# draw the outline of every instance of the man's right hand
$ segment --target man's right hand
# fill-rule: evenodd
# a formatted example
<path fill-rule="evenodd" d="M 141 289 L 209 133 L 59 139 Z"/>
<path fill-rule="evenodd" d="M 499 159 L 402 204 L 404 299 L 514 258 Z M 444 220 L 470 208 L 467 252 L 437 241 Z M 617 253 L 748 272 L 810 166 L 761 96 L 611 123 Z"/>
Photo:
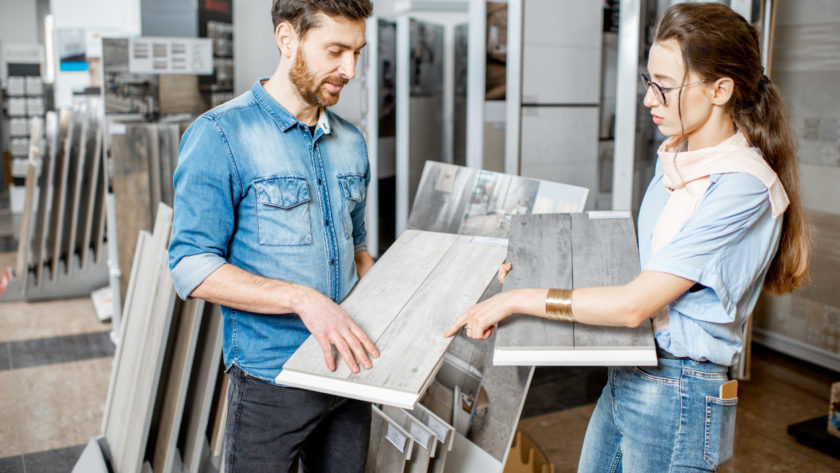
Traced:
<path fill-rule="evenodd" d="M 302 292 L 296 311 L 307 328 L 319 343 L 328 369 L 333 372 L 336 368 L 332 352 L 333 344 L 339 353 L 353 373 L 359 373 L 359 364 L 366 369 L 371 369 L 372 365 L 369 357 L 378 358 L 380 353 L 364 332 L 342 308 L 319 292 L 309 287 L 299 286 Z"/>

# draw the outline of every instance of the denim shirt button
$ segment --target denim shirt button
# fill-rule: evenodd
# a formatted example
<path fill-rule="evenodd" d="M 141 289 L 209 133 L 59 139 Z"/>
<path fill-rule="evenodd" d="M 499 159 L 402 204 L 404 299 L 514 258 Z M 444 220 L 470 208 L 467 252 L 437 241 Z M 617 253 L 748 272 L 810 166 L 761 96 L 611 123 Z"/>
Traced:
<path fill-rule="evenodd" d="M 333 257 L 330 261 L 330 264 L 333 265 L 335 264 L 335 260 Z"/>
<path fill-rule="evenodd" d="M 317 185 L 320 185 L 318 186 L 322 185 L 322 181 L 319 177 L 319 179 L 317 179 Z"/>
<path fill-rule="evenodd" d="M 325 226 L 329 226 L 329 220 L 325 220 Z"/>

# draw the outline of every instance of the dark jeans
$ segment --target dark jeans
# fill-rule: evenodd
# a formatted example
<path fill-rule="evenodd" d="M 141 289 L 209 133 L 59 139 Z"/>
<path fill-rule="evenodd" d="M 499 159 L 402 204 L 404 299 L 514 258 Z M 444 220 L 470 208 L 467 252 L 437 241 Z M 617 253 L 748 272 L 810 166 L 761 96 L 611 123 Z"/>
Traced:
<path fill-rule="evenodd" d="M 299 458 L 305 472 L 339 472 L 343 473 L 364 472 L 368 448 L 371 417 L 370 403 L 304 390 L 277 386 L 246 374 L 234 364 L 229 372 L 231 380 L 228 397 L 229 402 L 225 441 L 225 472 L 230 473 L 292 473 L 297 471 Z"/>

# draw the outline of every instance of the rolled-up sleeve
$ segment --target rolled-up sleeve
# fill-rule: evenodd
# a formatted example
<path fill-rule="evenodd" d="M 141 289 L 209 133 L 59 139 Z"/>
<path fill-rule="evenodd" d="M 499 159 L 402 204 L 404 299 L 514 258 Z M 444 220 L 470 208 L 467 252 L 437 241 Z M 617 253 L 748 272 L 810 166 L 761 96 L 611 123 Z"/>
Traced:
<path fill-rule="evenodd" d="M 241 196 L 242 188 L 230 148 L 220 126 L 211 118 L 204 116 L 196 120 L 187 130 L 182 138 L 179 154 L 179 161 L 174 177 L 175 196 L 174 201 L 173 231 L 169 251 L 169 265 L 175 288 L 180 297 L 185 299 L 213 272 L 227 262 L 229 244 L 235 225 L 235 206 Z"/>

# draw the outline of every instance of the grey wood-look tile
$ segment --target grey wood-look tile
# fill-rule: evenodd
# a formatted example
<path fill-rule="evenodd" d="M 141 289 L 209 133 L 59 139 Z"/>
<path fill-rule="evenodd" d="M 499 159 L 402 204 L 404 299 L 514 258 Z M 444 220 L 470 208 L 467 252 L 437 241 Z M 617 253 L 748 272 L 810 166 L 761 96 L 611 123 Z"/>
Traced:
<path fill-rule="evenodd" d="M 100 192 L 100 187 L 104 187 L 103 177 L 101 170 L 102 155 L 101 151 L 102 143 L 102 128 L 97 119 L 91 118 L 91 132 L 88 137 L 89 141 L 86 147 L 87 154 L 86 158 L 87 168 L 86 172 L 87 178 L 85 186 L 86 191 L 83 198 L 81 206 L 83 215 L 80 220 L 79 237 L 81 249 L 80 256 L 82 268 L 86 266 L 91 248 L 96 248 L 96 244 L 92 239 L 94 235 L 95 210 L 99 204 L 98 199 L 104 204 L 105 195 Z"/>
<path fill-rule="evenodd" d="M 587 214 L 571 214 L 574 262 L 573 269 L 573 287 L 585 287 L 623 285 L 630 282 L 640 274 L 640 265 L 634 227 L 631 218 L 592 218 Z M 655 350 L 650 321 L 646 321 L 637 328 L 595 326 L 583 324 L 575 324 L 575 347 L 579 349 L 597 349 L 612 350 L 645 348 Z"/>
<path fill-rule="evenodd" d="M 570 214 L 545 214 L 518 218 L 514 219 L 509 240 L 508 261 L 512 266 L 512 270 L 506 277 L 503 291 L 524 288 L 548 288 L 552 287 L 567 288 L 572 287 L 572 232 Z M 537 350 L 557 348 L 574 349 L 574 329 L 572 323 L 552 321 L 542 318 L 517 314 L 501 321 L 494 348 L 498 352 L 506 350 Z"/>
<path fill-rule="evenodd" d="M 70 179 L 73 146 L 75 135 L 77 135 L 76 122 L 73 118 L 72 110 L 61 110 L 61 129 L 60 140 L 56 162 L 56 172 L 53 190 L 54 194 L 52 212 L 51 238 L 50 251 L 51 279 L 55 280 L 58 276 L 63 250 L 66 246 L 65 241 L 66 219 L 67 196 Z"/>
<path fill-rule="evenodd" d="M 319 345 L 311 337 L 292 356 L 276 379 L 279 383 L 401 407 L 412 407 L 431 381 L 430 377 L 436 370 L 451 340 L 442 338 L 442 333 L 466 308 L 477 300 L 495 274 L 505 254 L 505 247 L 472 237 L 409 230 L 405 232 L 358 285 L 342 305 L 374 342 L 381 353 L 380 359 L 373 360 L 373 369 L 352 374 L 344 362 L 339 360 L 337 370 L 329 373 L 323 362 Z"/>
<path fill-rule="evenodd" d="M 558 268 L 555 275 L 527 276 L 532 279 L 522 286 L 517 278 L 505 283 L 505 290 L 518 287 L 569 288 L 624 284 L 636 277 L 640 270 L 633 224 L 629 217 L 592 212 L 584 214 L 562 214 L 519 216 L 515 217 L 509 245 L 509 260 L 515 269 L 507 276 L 512 277 L 518 268 L 529 274 L 542 274 L 545 268 Z M 533 365 L 594 365 L 651 364 L 656 362 L 654 343 L 649 320 L 636 328 L 589 326 L 584 324 L 552 321 L 534 317 L 520 317 L 511 323 L 500 323 L 494 358 L 494 364 Z M 542 337 L 536 327 L 541 325 L 545 331 L 562 328 L 572 339 L 553 336 Z M 527 324 L 521 324 L 520 320 L 527 320 Z"/>

